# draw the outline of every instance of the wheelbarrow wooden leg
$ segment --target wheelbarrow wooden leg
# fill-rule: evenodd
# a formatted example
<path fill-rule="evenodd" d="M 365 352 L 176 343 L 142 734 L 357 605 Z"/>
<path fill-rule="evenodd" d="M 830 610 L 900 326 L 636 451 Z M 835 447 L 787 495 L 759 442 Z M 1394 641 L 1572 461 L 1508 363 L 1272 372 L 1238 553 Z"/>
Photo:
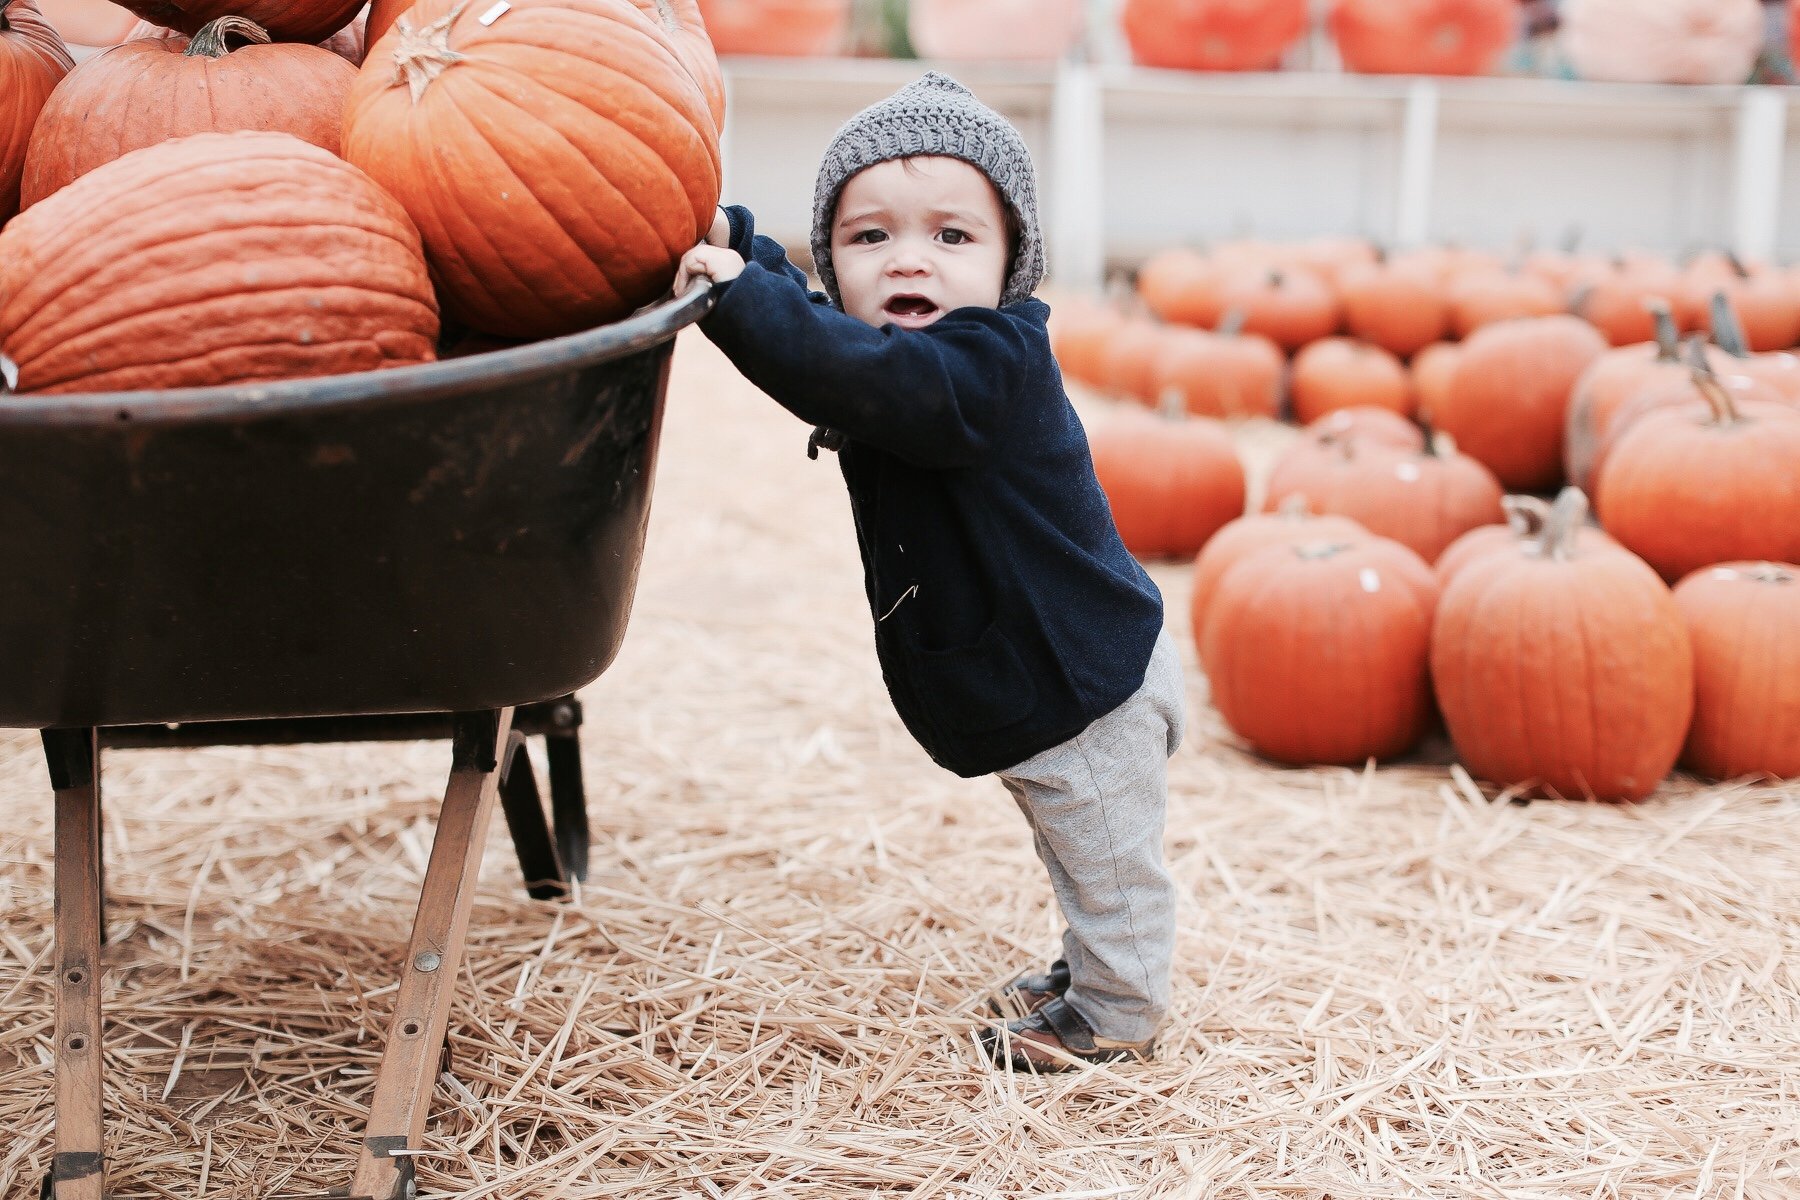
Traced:
<path fill-rule="evenodd" d="M 377 1076 L 366 1134 L 348 1194 L 373 1200 L 410 1200 L 414 1190 L 411 1159 L 393 1152 L 420 1148 L 465 939 L 488 825 L 499 788 L 500 770 L 510 731 L 511 709 L 456 716 L 452 767 L 415 918 L 392 1021 Z"/>
<path fill-rule="evenodd" d="M 102 914 L 99 751 L 95 729 L 56 729 L 43 731 L 42 739 L 55 793 L 54 876 L 54 911 L 56 952 L 55 1143 L 47 1196 L 58 1200 L 101 1200 L 104 1184 L 101 1007 L 100 987 Z"/>

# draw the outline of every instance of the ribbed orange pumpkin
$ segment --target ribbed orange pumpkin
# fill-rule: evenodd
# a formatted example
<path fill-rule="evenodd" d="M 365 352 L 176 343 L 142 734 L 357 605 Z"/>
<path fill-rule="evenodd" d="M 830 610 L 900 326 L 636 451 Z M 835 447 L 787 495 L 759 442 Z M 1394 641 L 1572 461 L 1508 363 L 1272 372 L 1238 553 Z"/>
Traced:
<path fill-rule="evenodd" d="M 1135 61 L 1145 66 L 1208 71 L 1267 70 L 1276 66 L 1283 52 L 1305 32 L 1308 20 L 1307 0 L 1125 0 L 1120 19 Z"/>
<path fill-rule="evenodd" d="M 208 25 L 192 38 L 132 40 L 77 67 L 46 105 L 30 144 L 22 186 L 22 202 L 27 208 L 82 175 L 133 150 L 196 133 L 256 130 L 287 132 L 335 154 L 340 149 L 342 106 L 357 71 L 346 60 L 320 47 L 292 44 L 266 45 L 267 33 L 242 18 L 225 17 Z M 249 43 L 231 50 L 230 41 Z"/>
<path fill-rule="evenodd" d="M 1505 525 L 1484 525 L 1471 530 L 1456 539 L 1435 560 L 1433 568 L 1441 587 L 1446 587 L 1469 564 L 1495 551 L 1517 551 L 1534 552 L 1533 545 L 1540 542 L 1551 513 L 1551 505 L 1535 496 L 1509 495 L 1502 500 L 1502 507 L 1507 519 Z M 1595 526 L 1584 526 L 1581 531 L 1582 546 L 1590 551 L 1606 548 L 1622 550 L 1611 536 Z"/>
<path fill-rule="evenodd" d="M 1159 392 L 1156 380 L 1157 365 L 1167 343 L 1182 332 L 1146 319 L 1128 319 L 1115 329 L 1100 353 L 1098 386 L 1109 395 L 1151 406 L 1158 404 Z"/>
<path fill-rule="evenodd" d="M 1740 559 L 1800 560 L 1800 412 L 1777 403 L 1733 400 L 1708 369 L 1696 368 L 1695 387 L 1704 401 L 1663 408 L 1640 417 L 1618 436 L 1597 472 L 1595 506 L 1603 527 L 1672 582 L 1705 565 Z"/>
<path fill-rule="evenodd" d="M 1438 590 L 1429 568 L 1406 547 L 1378 536 L 1266 548 L 1238 562 L 1223 576 L 1209 602 L 1202 635 L 1214 703 L 1228 724 L 1261 755 L 1289 764 L 1359 764 L 1404 753 L 1426 732 L 1432 709 L 1427 657 Z"/>
<path fill-rule="evenodd" d="M 1244 512 L 1247 480 L 1232 439 L 1219 425 L 1208 421 L 1168 419 L 1124 408 L 1096 422 L 1089 434 L 1095 472 L 1111 505 L 1114 521 L 1128 550 L 1142 558 L 1185 558 L 1194 555 L 1219 528 Z"/>
<path fill-rule="evenodd" d="M 225 16 L 243 17 L 266 29 L 275 40 L 320 43 L 348 25 L 366 0 L 120 0 L 121 4 L 153 24 L 192 35 L 211 22 Z"/>
<path fill-rule="evenodd" d="M 1190 619 L 1196 650 L 1204 666 L 1206 660 L 1203 627 L 1213 593 L 1226 573 L 1240 561 L 1267 547 L 1363 539 L 1369 532 L 1349 518 L 1335 515 L 1318 515 L 1307 512 L 1303 500 L 1296 499 L 1282 505 L 1276 512 L 1243 515 L 1220 528 L 1206 543 L 1195 560 L 1190 593 Z"/>
<path fill-rule="evenodd" d="M 366 47 L 372 50 L 381 37 L 390 31 L 401 15 L 409 10 L 414 0 L 371 0 L 366 27 Z"/>
<path fill-rule="evenodd" d="M 1286 361 L 1279 348 L 1265 337 L 1239 332 L 1230 319 L 1216 332 L 1193 330 L 1173 331 L 1163 338 L 1153 366 L 1155 394 L 1163 401 L 1173 394 L 1189 414 L 1222 418 L 1258 417 L 1273 418 L 1279 414 L 1282 382 Z"/>
<path fill-rule="evenodd" d="M 1065 378 L 1096 388 L 1102 387 L 1102 369 L 1106 348 L 1128 318 L 1113 306 L 1077 297 L 1059 304 L 1053 312 L 1050 323 L 1050 334 L 1052 349 Z"/>
<path fill-rule="evenodd" d="M 1167 322 L 1212 328 L 1224 314 L 1218 294 L 1218 268 L 1207 257 L 1189 249 L 1177 247 L 1162 251 L 1148 259 L 1138 272 L 1137 287 L 1146 307 L 1159 318 Z"/>
<path fill-rule="evenodd" d="M 1401 358 L 1409 357 L 1446 336 L 1449 329 L 1449 309 L 1444 287 L 1436 273 L 1419 265 L 1387 264 L 1358 267 L 1345 271 L 1338 286 L 1347 329 L 1355 336 L 1376 344 Z"/>
<path fill-rule="evenodd" d="M 1393 74 L 1472 75 L 1487 73 L 1513 42 L 1520 21 L 1517 0 L 1336 0 L 1328 22 L 1346 67 L 1355 72 Z"/>
<path fill-rule="evenodd" d="M 1677 301 L 1685 329 L 1709 330 L 1716 310 L 1716 297 L 1723 294 L 1747 347 L 1753 351 L 1786 351 L 1800 341 L 1800 292 L 1783 272 L 1763 265 L 1753 269 L 1733 256 L 1722 256 L 1718 259 L 1706 258 L 1691 264 Z"/>
<path fill-rule="evenodd" d="M 1674 598 L 1687 624 L 1695 661 L 1695 710 L 1682 761 L 1699 774 L 1720 780 L 1760 774 L 1779 779 L 1800 778 L 1800 565 L 1769 562 L 1728 562 L 1693 573 L 1674 588 Z"/>
<path fill-rule="evenodd" d="M 1786 401 L 1800 405 L 1800 357 L 1785 351 L 1751 352 L 1729 296 L 1721 291 L 1713 295 L 1710 319 L 1712 336 L 1722 356 L 1715 362 L 1715 369 L 1725 376 L 1743 376 L 1765 384 Z"/>
<path fill-rule="evenodd" d="M 703 93 L 714 121 L 715 134 L 724 131 L 726 108 L 723 75 L 698 0 L 633 0 L 639 9 L 663 30 L 674 44 L 677 55 Z"/>
<path fill-rule="evenodd" d="M 699 0 L 699 10 L 718 54 L 781 56 L 812 56 L 830 54 L 841 46 L 850 23 L 851 0 Z"/>
<path fill-rule="evenodd" d="M 1294 419 L 1309 424 L 1330 412 L 1357 407 L 1384 408 L 1402 415 L 1414 411 L 1414 398 L 1410 378 L 1405 366 L 1391 353 L 1371 343 L 1335 337 L 1318 340 L 1302 348 L 1293 360 L 1290 387 Z"/>
<path fill-rule="evenodd" d="M 20 184 L 32 131 L 47 98 L 74 65 L 60 37 L 38 11 L 33 0 L 0 0 L 0 225 L 10 219 L 19 209 Z"/>
<path fill-rule="evenodd" d="M 1567 798 L 1641 800 L 1667 776 L 1683 746 L 1693 706 L 1693 660 L 1684 623 L 1666 586 L 1646 564 L 1627 552 L 1597 548 L 1580 533 L 1586 505 L 1577 489 L 1567 489 L 1540 541 L 1482 555 L 1459 572 L 1443 591 L 1432 636 L 1431 667 L 1440 709 L 1463 762 L 1474 775 L 1510 788 L 1542 790 Z"/>
<path fill-rule="evenodd" d="M 1422 451 L 1410 452 L 1373 442 L 1350 440 L 1317 450 L 1300 443 L 1277 463 L 1268 480 L 1265 508 L 1274 510 L 1291 497 L 1303 497 L 1311 510 L 1348 516 L 1376 534 L 1402 542 L 1429 563 L 1460 535 L 1472 528 L 1502 521 L 1502 488 L 1485 466 L 1455 450 L 1441 434 Z"/>
<path fill-rule="evenodd" d="M 94 170 L 19 216 L 0 233 L 0 355 L 13 391 L 70 392 L 190 387 L 343 373 L 429 361 L 438 333 L 437 312 L 417 233 L 401 208 L 366 175 L 331 154 L 285 133 L 197 134 L 133 152 Z"/>
<path fill-rule="evenodd" d="M 1649 342 L 1657 337 L 1655 306 L 1672 307 L 1680 290 L 1680 276 L 1671 266 L 1654 260 L 1631 262 L 1621 261 L 1584 279 L 1572 303 L 1575 312 L 1597 328 L 1614 347 Z"/>
<path fill-rule="evenodd" d="M 1571 392 L 1583 371 L 1607 349 L 1607 343 L 1590 325 L 1570 315 L 1505 321 L 1482 328 L 1461 347 L 1445 391 L 1430 407 L 1433 424 L 1452 435 L 1461 449 L 1489 467 L 1508 490 L 1544 492 L 1562 480 L 1564 438 Z"/>
<path fill-rule="evenodd" d="M 628 0 L 517 0 L 490 25 L 481 24 L 481 11 L 449 0 L 421 0 L 370 53 L 345 109 L 344 155 L 386 187 L 417 221 L 447 311 L 482 333 L 524 338 L 560 335 L 621 318 L 667 291 L 680 258 L 712 225 L 720 187 L 718 140 L 707 102 L 668 33 Z"/>

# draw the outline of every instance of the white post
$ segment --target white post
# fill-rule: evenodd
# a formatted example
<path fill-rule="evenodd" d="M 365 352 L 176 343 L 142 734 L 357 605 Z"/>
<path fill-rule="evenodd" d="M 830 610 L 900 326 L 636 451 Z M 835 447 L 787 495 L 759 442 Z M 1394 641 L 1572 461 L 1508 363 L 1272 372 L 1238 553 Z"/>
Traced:
<path fill-rule="evenodd" d="M 1101 287 L 1105 270 L 1102 97 L 1098 69 L 1091 64 L 1064 60 L 1057 69 L 1051 105 L 1051 162 L 1046 185 L 1050 227 L 1045 231 L 1050 275 L 1058 287 L 1094 291 Z"/>
<path fill-rule="evenodd" d="M 1733 249 L 1739 258 L 1746 260 L 1771 256 L 1777 244 L 1781 182 L 1786 136 L 1787 106 L 1786 89 L 1757 86 L 1744 88 L 1736 120 L 1732 236 Z"/>
<path fill-rule="evenodd" d="M 1402 248 L 1425 244 L 1430 238 L 1432 193 L 1440 92 L 1436 81 L 1422 78 L 1413 81 L 1406 92 L 1399 166 L 1399 181 L 1395 233 L 1396 244 Z"/>

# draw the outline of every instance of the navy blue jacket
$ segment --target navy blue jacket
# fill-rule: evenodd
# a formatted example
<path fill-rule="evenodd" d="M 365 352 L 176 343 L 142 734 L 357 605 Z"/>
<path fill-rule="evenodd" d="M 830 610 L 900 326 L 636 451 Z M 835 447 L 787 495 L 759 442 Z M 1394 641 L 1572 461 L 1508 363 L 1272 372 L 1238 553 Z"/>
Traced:
<path fill-rule="evenodd" d="M 1162 621 L 1161 592 L 1124 548 L 1096 479 L 1085 433 L 1065 393 L 1047 335 L 1048 306 L 1032 298 L 1000 309 L 961 307 L 919 331 L 872 327 L 840 311 L 807 284 L 778 243 L 755 235 L 749 212 L 732 208 L 732 247 L 747 260 L 743 274 L 723 286 L 703 329 L 749 380 L 805 421 L 837 430 L 847 438 L 838 457 L 851 500 L 883 677 L 902 721 L 936 762 L 965 778 L 1004 769 L 1068 739 L 1127 699 L 1141 685 Z"/>

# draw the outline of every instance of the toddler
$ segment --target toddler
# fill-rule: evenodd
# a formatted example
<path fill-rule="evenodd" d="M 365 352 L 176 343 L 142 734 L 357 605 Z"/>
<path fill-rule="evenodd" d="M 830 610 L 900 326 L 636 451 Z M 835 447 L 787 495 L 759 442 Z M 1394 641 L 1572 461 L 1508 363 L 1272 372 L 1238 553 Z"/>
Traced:
<path fill-rule="evenodd" d="M 850 495 L 883 680 L 906 727 L 937 763 L 963 777 L 995 774 L 1024 812 L 1066 923 L 1062 956 L 1044 973 L 1019 977 L 997 995 L 993 1011 L 1010 1022 L 984 1030 L 980 1041 L 999 1063 L 1045 1072 L 1085 1063 L 1148 1059 L 1169 1001 L 1175 890 L 1162 862 L 1166 760 L 1182 738 L 1185 694 L 1177 652 L 1163 629 L 1161 593 L 1122 545 L 1048 343 L 1046 305 L 1032 297 L 1045 269 L 1031 161 L 1018 131 L 953 80 L 933 72 L 848 121 L 825 154 L 815 191 L 812 251 L 825 294 L 808 293 L 805 277 L 741 207 L 723 210 L 707 240 L 684 257 L 676 289 L 705 276 L 718 292 L 703 329 L 750 381 L 816 428 L 808 452 L 835 448 Z"/>

